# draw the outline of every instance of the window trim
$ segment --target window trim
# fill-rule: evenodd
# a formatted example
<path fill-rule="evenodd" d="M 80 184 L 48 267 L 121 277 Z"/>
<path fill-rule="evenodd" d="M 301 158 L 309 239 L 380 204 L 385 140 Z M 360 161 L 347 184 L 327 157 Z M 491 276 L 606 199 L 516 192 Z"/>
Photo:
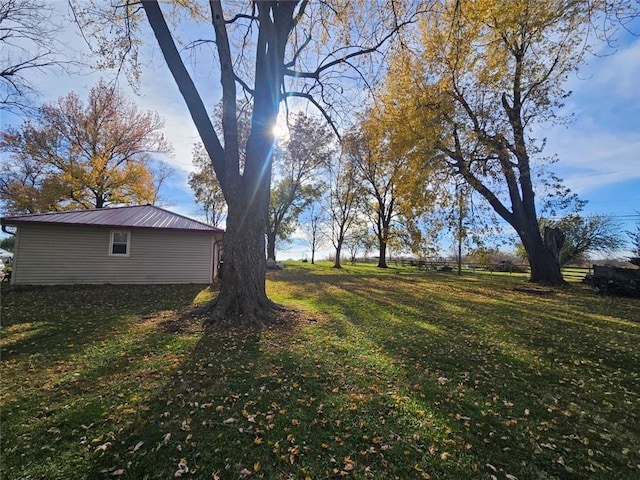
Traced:
<path fill-rule="evenodd" d="M 131 237 L 131 232 L 127 230 L 112 230 L 110 233 L 109 249 L 108 252 L 109 256 L 120 257 L 130 257 Z M 119 242 L 114 242 L 115 234 L 126 234 L 126 253 L 116 253 L 113 251 L 114 245 L 122 245 L 125 243 Z"/>

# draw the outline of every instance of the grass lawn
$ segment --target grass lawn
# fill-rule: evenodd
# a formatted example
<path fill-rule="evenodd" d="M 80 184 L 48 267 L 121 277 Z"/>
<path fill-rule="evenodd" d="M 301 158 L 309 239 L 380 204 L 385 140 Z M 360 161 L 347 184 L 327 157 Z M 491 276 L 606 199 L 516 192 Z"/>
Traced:
<path fill-rule="evenodd" d="M 544 296 L 513 289 L 524 284 L 521 276 L 413 272 L 407 269 L 378 270 L 371 266 L 347 266 L 342 272 L 320 265 L 291 263 L 282 271 L 269 272 L 267 288 L 272 299 L 298 311 L 292 323 L 260 330 L 224 329 L 203 337 L 201 319 L 193 316 L 191 307 L 211 299 L 217 292 L 204 286 L 120 286 L 43 288 L 10 291 L 3 285 L 0 394 L 2 436 L 0 474 L 2 479 L 329 479 L 333 478 L 412 479 L 639 479 L 640 473 L 640 300 L 599 296 L 579 283 Z"/>

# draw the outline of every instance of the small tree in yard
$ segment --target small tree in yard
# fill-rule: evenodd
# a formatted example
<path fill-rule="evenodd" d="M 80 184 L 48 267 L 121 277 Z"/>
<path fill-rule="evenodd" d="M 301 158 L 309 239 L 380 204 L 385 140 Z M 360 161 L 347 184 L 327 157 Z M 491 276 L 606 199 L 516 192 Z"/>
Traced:
<path fill-rule="evenodd" d="M 288 179 L 281 179 L 273 186 L 271 190 L 267 230 L 267 258 L 276 260 L 276 242 L 282 242 L 287 243 L 298 226 L 298 218 L 305 208 L 313 202 L 320 194 L 319 189 L 312 185 L 297 185 Z"/>
<path fill-rule="evenodd" d="M 188 182 L 195 195 L 196 202 L 200 205 L 205 215 L 206 222 L 215 227 L 219 226 L 226 212 L 226 204 L 222 190 L 216 177 L 210 159 L 201 143 L 194 145 L 193 158 L 193 163 L 196 170 L 189 174 Z"/>
<path fill-rule="evenodd" d="M 541 230 L 546 227 L 559 228 L 565 236 L 565 240 L 560 252 L 560 265 L 565 266 L 582 259 L 586 253 L 609 253 L 614 252 L 622 248 L 625 242 L 619 231 L 619 226 L 612 217 L 604 215 L 596 215 L 589 217 L 584 217 L 576 214 L 572 214 L 555 221 L 541 220 Z"/>
<path fill-rule="evenodd" d="M 364 187 L 363 192 L 368 198 L 364 207 L 365 213 L 370 219 L 378 242 L 379 252 L 378 268 L 387 268 L 386 260 L 388 243 L 393 235 L 393 221 L 398 215 L 398 206 L 399 198 L 397 185 L 401 180 L 400 173 L 405 166 L 406 161 L 402 153 L 390 151 L 385 138 L 381 138 L 371 131 L 371 124 L 377 126 L 372 112 L 365 124 L 358 129 L 352 129 L 344 139 L 345 151 L 351 161 L 356 167 Z"/>
<path fill-rule="evenodd" d="M 492 270 L 497 261 L 496 259 L 499 253 L 498 249 L 494 247 L 477 247 L 470 252 L 468 256 L 470 261 L 478 265 L 483 268 Z"/>
<path fill-rule="evenodd" d="M 305 236 L 305 240 L 311 251 L 311 264 L 315 264 L 315 255 L 318 249 L 326 242 L 327 236 L 325 229 L 326 221 L 324 212 L 320 207 L 318 203 L 312 203 L 302 215 L 301 224 L 301 229 Z"/>
<path fill-rule="evenodd" d="M 327 166 L 333 153 L 332 134 L 328 127 L 313 117 L 300 113 L 293 117 L 289 130 L 289 138 L 284 140 L 274 161 L 274 170 L 275 184 L 271 190 L 267 227 L 267 258 L 276 259 L 276 239 L 286 240 L 297 226 L 299 214 L 319 196 L 322 190 L 322 183 L 317 179 L 320 169 Z"/>
<path fill-rule="evenodd" d="M 330 179 L 327 210 L 330 217 L 330 237 L 335 250 L 334 268 L 341 268 L 341 255 L 345 240 L 357 222 L 360 212 L 361 202 L 364 192 L 358 172 L 357 166 L 344 155 L 340 155 L 336 159 L 329 173 Z"/>
<path fill-rule="evenodd" d="M 344 246 L 347 248 L 349 256 L 349 260 L 351 264 L 355 264 L 359 253 L 362 252 L 366 254 L 375 243 L 376 236 L 371 234 L 367 224 L 363 220 L 358 219 L 344 238 Z"/>

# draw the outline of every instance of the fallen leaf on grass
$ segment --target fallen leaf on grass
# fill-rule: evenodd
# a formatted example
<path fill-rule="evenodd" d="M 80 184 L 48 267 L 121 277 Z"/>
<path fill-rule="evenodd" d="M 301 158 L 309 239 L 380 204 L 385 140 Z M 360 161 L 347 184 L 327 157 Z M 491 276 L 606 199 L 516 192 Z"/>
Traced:
<path fill-rule="evenodd" d="M 133 452 L 137 452 L 141 447 L 144 443 L 143 441 L 139 441 L 131 450 Z"/>
<path fill-rule="evenodd" d="M 111 442 L 105 442 L 107 443 L 102 444 L 97 447 L 96 447 L 95 451 L 106 451 L 109 446 L 111 446 Z"/>
<path fill-rule="evenodd" d="M 189 469 L 187 464 L 187 460 L 183 457 L 178 464 L 178 468 L 174 474 L 174 477 L 178 478 L 183 476 L 182 475 L 185 473 L 189 473 Z"/>

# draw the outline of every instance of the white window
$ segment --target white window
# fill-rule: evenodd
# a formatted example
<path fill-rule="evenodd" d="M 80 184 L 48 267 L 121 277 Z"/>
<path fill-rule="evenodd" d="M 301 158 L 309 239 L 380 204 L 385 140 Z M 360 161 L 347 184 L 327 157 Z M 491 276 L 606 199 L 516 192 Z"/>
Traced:
<path fill-rule="evenodd" d="M 129 256 L 130 248 L 130 232 L 126 231 L 112 231 L 110 237 L 109 256 Z"/>

